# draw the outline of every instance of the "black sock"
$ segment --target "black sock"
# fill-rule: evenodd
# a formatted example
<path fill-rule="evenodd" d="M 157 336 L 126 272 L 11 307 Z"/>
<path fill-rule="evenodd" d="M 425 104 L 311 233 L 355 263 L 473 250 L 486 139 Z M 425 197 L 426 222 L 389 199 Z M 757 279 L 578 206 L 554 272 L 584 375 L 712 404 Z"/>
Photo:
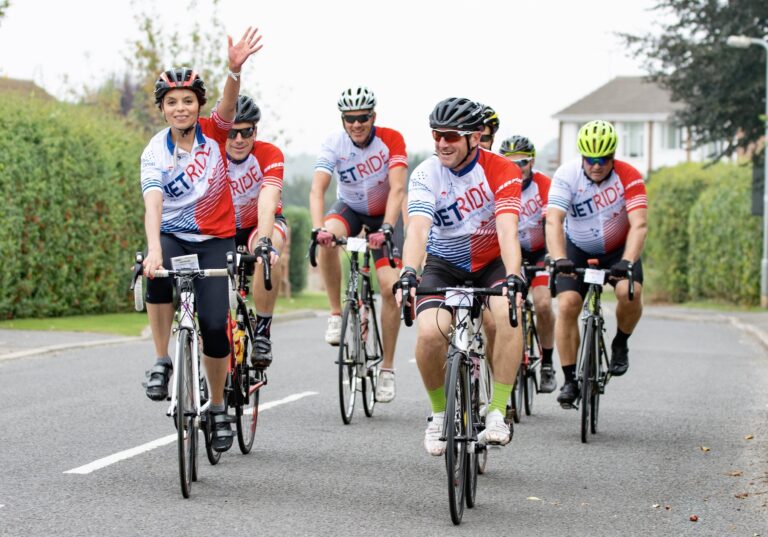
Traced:
<path fill-rule="evenodd" d="M 260 335 L 265 337 L 269 339 L 271 336 L 271 329 L 272 315 L 262 315 L 257 313 L 256 318 L 256 335 Z"/>
<path fill-rule="evenodd" d="M 617 328 L 616 334 L 612 342 L 612 347 L 616 347 L 620 348 L 627 347 L 627 341 L 631 334 L 627 334 L 623 332 Z"/>
<path fill-rule="evenodd" d="M 575 382 L 575 377 L 576 365 L 575 364 L 571 365 L 562 367 L 566 382 Z"/>
<path fill-rule="evenodd" d="M 547 365 L 552 366 L 552 362 L 553 348 L 548 348 L 550 349 L 544 348 L 542 346 L 542 365 Z"/>

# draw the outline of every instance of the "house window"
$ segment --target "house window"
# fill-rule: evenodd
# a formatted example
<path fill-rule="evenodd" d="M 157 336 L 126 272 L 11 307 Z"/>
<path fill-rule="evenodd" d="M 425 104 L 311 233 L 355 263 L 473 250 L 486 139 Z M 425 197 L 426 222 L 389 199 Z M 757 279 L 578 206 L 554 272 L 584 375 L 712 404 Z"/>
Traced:
<path fill-rule="evenodd" d="M 645 145 L 645 125 L 641 122 L 628 122 L 623 123 L 622 144 L 622 154 L 626 157 L 643 157 Z"/>
<path fill-rule="evenodd" d="M 675 150 L 681 148 L 682 146 L 681 142 L 682 134 L 680 127 L 676 124 L 671 122 L 662 123 L 662 149 Z"/>

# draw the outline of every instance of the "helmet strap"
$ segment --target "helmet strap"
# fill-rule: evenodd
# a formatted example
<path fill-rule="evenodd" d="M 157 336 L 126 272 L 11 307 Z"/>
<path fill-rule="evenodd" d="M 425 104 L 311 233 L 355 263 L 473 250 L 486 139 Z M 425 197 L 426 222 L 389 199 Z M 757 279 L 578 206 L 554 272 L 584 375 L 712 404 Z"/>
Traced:
<path fill-rule="evenodd" d="M 471 134 L 465 136 L 467 147 L 467 154 L 463 160 L 453 169 L 455 170 L 461 170 L 464 165 L 470 158 L 474 151 L 479 146 L 470 147 L 470 140 Z"/>

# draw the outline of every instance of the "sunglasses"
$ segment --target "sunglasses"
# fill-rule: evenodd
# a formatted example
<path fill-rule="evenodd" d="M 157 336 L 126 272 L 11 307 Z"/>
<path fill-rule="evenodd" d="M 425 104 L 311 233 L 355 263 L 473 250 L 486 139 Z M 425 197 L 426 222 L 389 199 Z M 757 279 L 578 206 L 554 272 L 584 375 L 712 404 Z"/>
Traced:
<path fill-rule="evenodd" d="M 527 159 L 513 160 L 512 162 L 518 166 L 518 167 L 523 168 L 527 166 L 532 160 L 533 159 Z"/>
<path fill-rule="evenodd" d="M 465 136 L 473 133 L 469 131 L 444 131 L 432 130 L 432 136 L 434 140 L 439 142 L 441 138 L 450 143 L 454 143 L 460 140 Z"/>
<path fill-rule="evenodd" d="M 354 115 L 348 114 L 343 114 L 342 116 L 344 121 L 350 125 L 356 122 L 363 124 L 369 121 L 373 115 L 373 113 L 367 113 L 363 114 Z"/>
<path fill-rule="evenodd" d="M 583 157 L 583 159 L 587 165 L 591 166 L 598 165 L 602 166 L 608 163 L 613 160 L 613 154 L 608 156 L 600 157 Z"/>
<path fill-rule="evenodd" d="M 492 143 L 494 138 L 493 135 L 487 134 L 481 135 L 480 142 L 487 143 Z"/>
<path fill-rule="evenodd" d="M 234 129 L 229 130 L 228 134 L 228 138 L 233 140 L 236 139 L 238 134 L 244 139 L 251 137 L 254 133 L 256 129 L 255 127 L 249 127 L 245 128 L 239 129 Z"/>

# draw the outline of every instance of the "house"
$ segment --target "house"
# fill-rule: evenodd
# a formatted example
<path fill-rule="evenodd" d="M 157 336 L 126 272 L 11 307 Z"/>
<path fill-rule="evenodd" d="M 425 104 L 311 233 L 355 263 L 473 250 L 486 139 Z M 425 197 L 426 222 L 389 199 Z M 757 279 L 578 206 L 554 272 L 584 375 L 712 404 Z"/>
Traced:
<path fill-rule="evenodd" d="M 713 144 L 695 149 L 691 148 L 687 131 L 674 123 L 674 113 L 684 106 L 671 100 L 669 91 L 643 77 L 624 76 L 613 79 L 583 98 L 555 114 L 553 118 L 559 121 L 559 145 L 556 159 L 558 164 L 579 156 L 576 142 L 578 131 L 583 124 L 594 119 L 607 120 L 614 124 L 620 137 L 616 154 L 617 158 L 627 161 L 646 175 L 653 169 L 689 161 L 704 161 L 716 155 L 720 148 Z"/>

